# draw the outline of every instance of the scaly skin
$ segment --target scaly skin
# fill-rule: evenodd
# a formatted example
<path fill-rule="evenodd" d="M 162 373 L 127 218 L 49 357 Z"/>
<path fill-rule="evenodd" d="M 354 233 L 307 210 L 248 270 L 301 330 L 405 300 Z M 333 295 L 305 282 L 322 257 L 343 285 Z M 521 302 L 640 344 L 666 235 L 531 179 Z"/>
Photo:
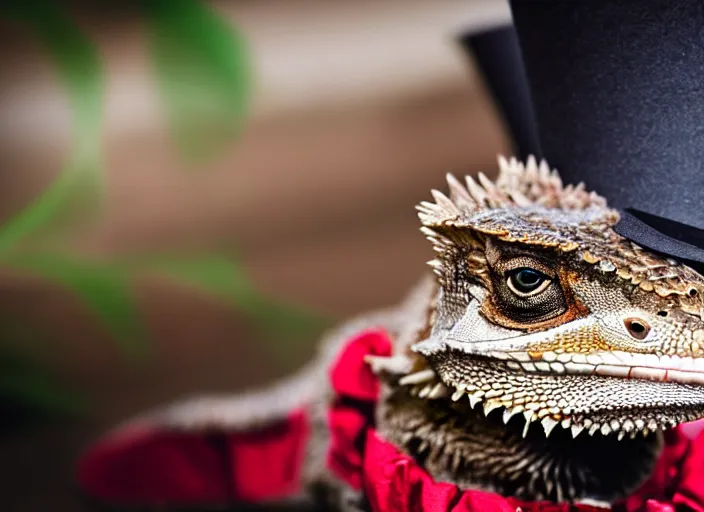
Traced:
<path fill-rule="evenodd" d="M 448 175 L 450 197 L 433 190 L 434 203 L 424 202 L 418 208 L 423 230 L 438 256 L 429 263 L 438 279 L 428 298 L 433 310 L 424 336 L 405 346 L 396 346 L 395 369 L 377 360 L 375 367 L 388 381 L 379 427 L 389 439 L 415 455 L 438 478 L 529 499 L 614 501 L 628 493 L 647 476 L 660 450 L 662 430 L 704 416 L 704 279 L 691 268 L 647 251 L 613 232 L 619 213 L 608 208 L 604 199 L 579 187 L 563 186 L 556 172 L 530 158 L 526 165 L 500 158 L 500 172 L 495 184 L 479 174 L 479 183 L 468 177 L 465 185 Z M 398 371 L 399 357 L 407 357 L 408 375 Z"/>
<path fill-rule="evenodd" d="M 424 202 L 418 207 L 422 228 L 438 256 L 429 263 L 436 277 L 425 279 L 399 308 L 356 319 L 326 338 L 320 358 L 301 375 L 270 391 L 233 399 L 197 400 L 150 416 L 174 428 L 200 428 L 210 424 L 239 429 L 275 417 L 300 404 L 312 404 L 313 430 L 306 465 L 306 480 L 317 496 L 324 494 L 341 509 L 353 509 L 363 501 L 324 470 L 328 436 L 325 416 L 330 397 L 325 373 L 341 344 L 358 330 L 379 325 L 394 339 L 393 356 L 368 360 L 384 383 L 378 414 L 378 429 L 387 439 L 415 457 L 436 479 L 531 500 L 613 502 L 628 494 L 649 475 L 662 447 L 662 430 L 704 416 L 704 279 L 690 267 L 647 251 L 614 232 L 619 213 L 608 208 L 604 199 L 580 186 L 563 186 L 556 172 L 530 158 L 526 165 L 500 159 L 500 173 L 495 183 L 480 174 L 477 182 L 468 177 L 465 185 L 448 175 L 449 197 L 433 190 L 434 203 Z"/>

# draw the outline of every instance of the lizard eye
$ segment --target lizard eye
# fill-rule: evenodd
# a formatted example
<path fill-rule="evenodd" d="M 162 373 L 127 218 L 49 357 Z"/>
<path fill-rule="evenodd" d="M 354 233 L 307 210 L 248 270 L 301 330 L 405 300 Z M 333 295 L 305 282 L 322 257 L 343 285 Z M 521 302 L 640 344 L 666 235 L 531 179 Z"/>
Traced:
<path fill-rule="evenodd" d="M 504 262 L 500 263 L 501 268 L 494 275 L 494 293 L 491 297 L 492 303 L 501 314 L 512 323 L 528 325 L 538 323 L 558 316 L 567 310 L 567 304 L 557 273 L 549 264 L 535 259 L 523 256 Z"/>
<path fill-rule="evenodd" d="M 512 292 L 520 297 L 530 297 L 538 294 L 545 290 L 551 283 L 551 279 L 541 272 L 531 268 L 524 267 L 515 269 L 507 272 L 507 286 Z"/>
<path fill-rule="evenodd" d="M 510 244 L 498 243 L 489 238 L 486 254 L 490 270 L 491 290 L 482 306 L 484 314 L 496 324 L 511 328 L 529 328 L 558 317 L 568 311 L 567 295 L 560 278 L 560 263 L 552 251 L 543 251 Z"/>

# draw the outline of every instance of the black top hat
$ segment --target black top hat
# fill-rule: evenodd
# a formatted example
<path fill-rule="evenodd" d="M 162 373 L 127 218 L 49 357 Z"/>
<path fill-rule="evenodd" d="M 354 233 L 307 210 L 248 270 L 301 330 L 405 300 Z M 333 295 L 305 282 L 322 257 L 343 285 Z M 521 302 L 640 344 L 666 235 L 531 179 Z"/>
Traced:
<path fill-rule="evenodd" d="M 704 3 L 696 0 L 510 0 L 515 29 L 508 27 L 463 39 L 468 48 L 472 48 L 507 119 L 521 156 L 531 153 L 544 158 L 559 170 L 565 182 L 582 182 L 607 198 L 623 215 L 615 231 L 641 245 L 684 261 L 701 272 L 704 267 Z"/>

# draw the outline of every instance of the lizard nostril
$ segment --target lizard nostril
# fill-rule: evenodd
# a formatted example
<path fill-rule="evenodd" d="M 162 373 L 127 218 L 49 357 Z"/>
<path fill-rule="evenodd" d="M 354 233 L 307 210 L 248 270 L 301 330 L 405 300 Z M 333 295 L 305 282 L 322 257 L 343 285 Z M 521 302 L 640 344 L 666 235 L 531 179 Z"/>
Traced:
<path fill-rule="evenodd" d="M 638 340 L 643 340 L 648 334 L 650 330 L 650 327 L 644 320 L 636 318 L 626 318 L 624 321 L 625 326 L 629 333 L 632 337 Z"/>

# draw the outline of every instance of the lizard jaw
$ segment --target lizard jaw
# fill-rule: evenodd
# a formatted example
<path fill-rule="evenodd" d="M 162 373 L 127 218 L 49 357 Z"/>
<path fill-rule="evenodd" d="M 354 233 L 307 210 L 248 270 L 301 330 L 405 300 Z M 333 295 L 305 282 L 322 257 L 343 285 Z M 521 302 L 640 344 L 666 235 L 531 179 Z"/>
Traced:
<path fill-rule="evenodd" d="M 506 362 L 506 366 L 512 370 L 521 370 L 527 373 L 537 373 L 557 375 L 595 375 L 611 377 L 697 385 L 704 385 L 704 358 L 687 356 L 680 357 L 676 355 L 629 352 L 618 350 L 598 350 L 587 353 L 583 352 L 570 352 L 560 348 L 543 351 L 535 349 L 507 351 L 497 350 L 477 350 L 474 345 L 446 339 L 443 345 L 446 349 L 463 354 L 478 356 L 486 356 Z M 425 355 L 432 354 L 436 349 L 427 350 L 422 344 L 415 345 L 414 350 Z"/>
<path fill-rule="evenodd" d="M 542 332 L 487 341 L 466 342 L 448 337 L 438 339 L 431 337 L 412 346 L 413 351 L 429 359 L 447 351 L 457 358 L 472 357 L 485 357 L 505 362 L 508 370 L 550 375 L 591 375 L 630 379 L 637 379 L 693 385 L 704 385 L 704 357 L 684 356 L 647 352 L 658 347 L 640 346 L 630 351 L 622 350 L 605 342 L 598 324 L 589 319 L 581 319 L 561 326 L 548 333 Z"/>
<path fill-rule="evenodd" d="M 447 399 L 457 402 L 467 398 L 471 408 L 475 410 L 480 403 L 483 415 L 488 416 L 496 410 L 502 410 L 502 418 L 505 425 L 515 417 L 524 419 L 523 437 L 526 437 L 530 428 L 533 423 L 540 423 L 547 438 L 557 426 L 569 431 L 574 439 L 583 432 L 591 436 L 598 435 L 617 435 L 619 440 L 627 436 L 633 439 L 639 435 L 646 436 L 659 430 L 666 430 L 684 422 L 695 420 L 704 415 L 704 406 L 697 406 L 704 398 L 704 393 L 701 399 L 686 405 L 689 407 L 669 408 L 664 414 L 653 414 L 648 407 L 642 408 L 634 406 L 627 410 L 619 417 L 598 411 L 591 415 L 575 407 L 567 399 L 546 400 L 531 393 L 510 387 L 505 383 L 479 384 L 461 380 L 450 381 L 442 379 L 434 369 L 427 368 L 416 372 L 408 374 L 398 380 L 398 385 L 410 388 L 410 394 L 426 400 L 438 400 Z M 606 384 L 604 377 L 598 377 L 599 382 Z M 643 384 L 661 384 L 647 381 Z"/>
<path fill-rule="evenodd" d="M 666 429 L 704 416 L 704 359 L 604 350 L 570 352 L 564 347 L 546 347 L 544 332 L 526 335 L 482 342 L 462 342 L 449 338 L 430 338 L 415 344 L 411 350 L 421 355 L 430 367 L 401 378 L 397 383 L 410 388 L 419 398 L 461 400 L 466 394 L 473 409 L 480 401 L 485 415 L 502 408 L 504 423 L 516 415 L 525 418 L 524 436 L 532 423 L 539 421 L 547 436 L 558 426 L 570 430 L 574 438 L 584 430 L 591 435 L 616 435 L 620 438 Z M 576 322 L 557 329 L 559 334 L 590 327 Z"/>
<path fill-rule="evenodd" d="M 543 353 L 525 352 L 502 353 L 501 358 L 507 361 L 507 367 L 516 370 L 521 370 L 530 373 L 575 374 L 646 380 L 661 382 L 671 382 L 683 384 L 704 385 L 704 358 L 682 357 L 677 356 L 633 353 L 621 351 L 597 351 L 590 354 L 548 351 Z"/>

